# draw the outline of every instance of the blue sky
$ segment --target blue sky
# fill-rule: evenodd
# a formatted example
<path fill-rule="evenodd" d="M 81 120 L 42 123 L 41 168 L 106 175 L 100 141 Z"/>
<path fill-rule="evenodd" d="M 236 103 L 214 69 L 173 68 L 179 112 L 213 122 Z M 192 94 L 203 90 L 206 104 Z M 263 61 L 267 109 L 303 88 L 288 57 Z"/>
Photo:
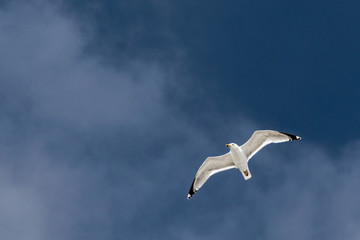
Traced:
<path fill-rule="evenodd" d="M 0 1 L 0 218 L 0 239 L 54 240 L 133 239 L 359 239 L 359 227 L 360 141 L 358 134 L 359 104 L 359 43 L 360 31 L 359 2 L 315 1 L 259 1 L 171 2 L 159 0 L 111 1 Z M 274 129 L 302 136 L 302 141 L 268 146 L 256 155 L 249 163 L 253 178 L 245 182 L 239 172 L 232 170 L 214 175 L 190 201 L 185 198 L 197 169 L 206 157 L 226 153 L 225 143 L 244 143 L 256 129 Z"/>

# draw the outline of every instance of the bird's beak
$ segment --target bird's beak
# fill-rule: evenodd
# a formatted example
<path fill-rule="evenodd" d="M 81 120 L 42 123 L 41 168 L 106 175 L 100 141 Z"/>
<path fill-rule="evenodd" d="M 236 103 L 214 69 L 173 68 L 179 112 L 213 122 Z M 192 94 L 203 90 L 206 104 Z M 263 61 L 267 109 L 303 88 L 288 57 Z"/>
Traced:
<path fill-rule="evenodd" d="M 229 144 L 225 144 L 227 145 L 225 146 L 230 148 L 230 145 Z"/>

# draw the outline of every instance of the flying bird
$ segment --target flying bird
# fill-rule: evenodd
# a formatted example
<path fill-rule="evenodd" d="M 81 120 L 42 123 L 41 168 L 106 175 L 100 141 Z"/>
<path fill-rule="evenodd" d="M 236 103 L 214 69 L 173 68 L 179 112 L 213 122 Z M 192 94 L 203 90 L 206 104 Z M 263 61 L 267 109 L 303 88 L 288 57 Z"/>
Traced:
<path fill-rule="evenodd" d="M 230 169 L 235 168 L 239 169 L 243 176 L 245 180 L 251 179 L 251 174 L 248 165 L 248 161 L 260 150 L 267 145 L 271 143 L 277 143 L 289 141 L 300 140 L 301 137 L 290 134 L 272 130 L 259 130 L 255 131 L 247 142 L 241 146 L 234 143 L 230 143 L 225 145 L 231 150 L 229 152 L 223 155 L 214 157 L 208 157 L 199 168 L 193 181 L 186 199 L 190 199 L 204 184 L 213 174 Z"/>

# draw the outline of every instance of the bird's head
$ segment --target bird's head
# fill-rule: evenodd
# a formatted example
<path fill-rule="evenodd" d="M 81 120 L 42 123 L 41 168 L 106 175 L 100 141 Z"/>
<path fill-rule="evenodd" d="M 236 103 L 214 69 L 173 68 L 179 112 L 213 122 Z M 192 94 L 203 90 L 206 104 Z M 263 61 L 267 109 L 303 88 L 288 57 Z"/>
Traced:
<path fill-rule="evenodd" d="M 225 147 L 229 147 L 230 149 L 234 147 L 237 147 L 238 145 L 234 143 L 230 143 L 225 145 L 227 146 Z"/>

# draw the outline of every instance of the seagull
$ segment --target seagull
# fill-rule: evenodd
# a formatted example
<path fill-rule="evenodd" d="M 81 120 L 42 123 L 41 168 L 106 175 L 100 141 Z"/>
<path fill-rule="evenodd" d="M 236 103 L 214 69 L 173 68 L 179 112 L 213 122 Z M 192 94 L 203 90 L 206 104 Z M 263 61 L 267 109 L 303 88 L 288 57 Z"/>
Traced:
<path fill-rule="evenodd" d="M 231 150 L 229 152 L 223 155 L 214 157 L 208 157 L 199 168 L 193 181 L 186 199 L 190 199 L 204 184 L 213 174 L 230 169 L 235 168 L 239 169 L 243 176 L 245 180 L 251 179 L 251 174 L 248 165 L 248 161 L 260 150 L 267 145 L 271 143 L 277 143 L 297 140 L 301 140 L 301 137 L 290 134 L 272 130 L 256 130 L 247 142 L 241 146 L 234 143 L 230 143 L 225 145 Z"/>

